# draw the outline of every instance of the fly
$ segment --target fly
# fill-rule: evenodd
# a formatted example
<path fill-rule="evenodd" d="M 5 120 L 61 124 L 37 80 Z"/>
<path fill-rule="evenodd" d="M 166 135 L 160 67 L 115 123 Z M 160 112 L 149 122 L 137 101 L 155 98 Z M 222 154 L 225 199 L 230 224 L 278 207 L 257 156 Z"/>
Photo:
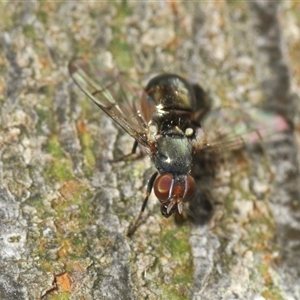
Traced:
<path fill-rule="evenodd" d="M 215 110 L 208 114 L 199 93 L 200 87 L 189 83 L 183 77 L 173 74 L 162 74 L 151 79 L 143 91 L 140 86 L 114 71 L 107 71 L 103 68 L 98 68 L 80 59 L 69 62 L 69 73 L 77 85 L 90 99 L 136 140 L 132 152 L 135 152 L 138 144 L 146 147 L 150 158 L 157 170 L 151 177 L 148 182 L 146 193 L 140 212 L 133 225 L 129 230 L 127 235 L 131 236 L 135 231 L 145 209 L 152 190 L 159 201 L 162 215 L 167 218 L 175 213 L 182 214 L 184 204 L 192 198 L 196 190 L 195 181 L 191 174 L 194 155 L 209 152 L 219 152 L 242 147 L 246 142 L 256 142 L 262 137 L 277 131 L 287 130 L 288 126 L 281 116 L 270 114 L 266 114 L 259 119 L 260 127 L 255 122 L 261 111 L 254 112 L 254 116 L 245 113 L 241 114 L 223 113 L 223 110 Z M 228 126 L 224 126 L 225 122 Z"/>

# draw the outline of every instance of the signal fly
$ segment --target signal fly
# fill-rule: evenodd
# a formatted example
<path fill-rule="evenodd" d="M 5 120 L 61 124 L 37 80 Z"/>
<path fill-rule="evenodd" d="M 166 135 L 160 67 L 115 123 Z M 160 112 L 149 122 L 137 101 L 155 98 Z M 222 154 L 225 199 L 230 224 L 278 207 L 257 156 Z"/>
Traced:
<path fill-rule="evenodd" d="M 174 74 L 162 74 L 151 79 L 144 89 L 124 75 L 117 71 L 101 68 L 80 59 L 70 61 L 68 68 L 70 75 L 81 90 L 101 109 L 135 139 L 132 154 L 136 151 L 138 144 L 146 148 L 149 156 L 156 169 L 155 173 L 149 179 L 144 200 L 138 216 L 126 235 L 131 236 L 135 231 L 145 209 L 152 189 L 159 202 L 162 215 L 167 218 L 174 214 L 182 214 L 184 204 L 192 199 L 196 190 L 196 185 L 191 173 L 194 156 L 214 152 L 221 152 L 241 148 L 245 143 L 256 142 L 263 137 L 278 131 L 286 130 L 288 125 L 280 115 L 262 113 L 258 109 L 251 113 L 237 113 L 229 109 L 218 109 L 207 113 L 207 109 L 203 103 L 202 95 L 200 86 L 191 84 L 182 77 Z"/>

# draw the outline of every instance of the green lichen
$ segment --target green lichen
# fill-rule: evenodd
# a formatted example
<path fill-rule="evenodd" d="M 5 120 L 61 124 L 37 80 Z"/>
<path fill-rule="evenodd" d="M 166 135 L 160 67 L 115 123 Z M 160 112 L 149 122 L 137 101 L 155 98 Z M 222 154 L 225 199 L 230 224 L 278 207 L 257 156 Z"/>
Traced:
<path fill-rule="evenodd" d="M 87 242 L 86 229 L 93 217 L 93 212 L 90 200 L 92 196 L 89 188 L 74 180 L 66 183 L 60 190 L 61 196 L 51 200 L 51 209 L 45 209 L 41 204 L 46 200 L 34 201 L 30 200 L 30 204 L 36 208 L 38 217 L 42 220 L 39 226 L 41 231 L 48 227 L 49 220 L 55 224 L 56 230 L 50 237 L 44 236 L 42 232 L 36 247 L 34 256 L 39 257 L 40 267 L 47 272 L 55 273 L 67 270 L 71 275 L 73 270 L 87 253 Z M 56 268 L 63 265 L 63 270 Z"/>
<path fill-rule="evenodd" d="M 45 173 L 50 180 L 60 181 L 62 182 L 73 179 L 74 177 L 72 170 L 72 165 L 71 160 L 67 157 L 65 153 L 61 147 L 60 143 L 59 143 L 57 135 L 53 134 L 48 140 L 48 142 L 45 148 L 46 151 L 52 155 L 53 159 L 50 161 L 44 166 L 45 168 Z"/>
<path fill-rule="evenodd" d="M 70 161 L 66 159 L 61 159 L 63 160 L 54 160 L 46 165 L 45 167 L 45 171 L 46 177 L 47 177 L 51 180 L 59 181 L 63 182 L 67 180 L 70 180 L 75 177 L 73 176 L 71 163 Z"/>
<path fill-rule="evenodd" d="M 46 147 L 46 151 L 51 154 L 52 154 L 54 158 L 59 159 L 65 158 L 65 156 L 64 152 L 61 147 L 59 142 L 58 139 L 57 135 L 52 135 L 48 140 L 47 146 Z"/>
<path fill-rule="evenodd" d="M 117 36 L 116 37 L 112 42 L 110 46 L 110 50 L 112 53 L 116 61 L 116 63 L 120 69 L 125 70 L 129 68 L 130 67 L 132 67 L 133 63 L 131 55 L 131 51 L 130 47 L 124 39 L 126 38 L 121 35 L 122 34 L 113 33 Z"/>
<path fill-rule="evenodd" d="M 62 291 L 64 292 L 59 292 L 56 294 L 50 296 L 49 300 L 67 300 L 71 299 L 72 294 L 70 293 L 72 292 Z"/>
<path fill-rule="evenodd" d="M 9 238 L 9 242 L 12 243 L 19 243 L 21 239 L 21 236 L 17 235 L 18 236 L 12 236 Z"/>
<path fill-rule="evenodd" d="M 190 245 L 188 241 L 183 236 L 187 229 L 183 226 L 179 226 L 179 227 L 174 226 L 172 229 L 167 230 L 163 233 L 161 238 L 163 239 L 165 245 L 171 253 L 172 257 L 179 259 L 184 255 L 185 255 L 190 252 Z"/>
<path fill-rule="evenodd" d="M 170 291 L 166 291 L 166 293 L 163 293 L 163 295 L 162 299 L 168 299 L 177 300 L 181 300 L 190 299 L 186 294 L 187 291 L 183 290 L 168 290 Z"/>
<path fill-rule="evenodd" d="M 49 113 L 49 108 L 45 106 L 46 107 L 40 108 L 36 108 L 36 112 L 38 116 L 38 121 L 36 127 L 37 132 L 40 136 L 41 135 L 45 134 L 44 129 L 44 125 L 47 124 L 48 126 L 53 128 L 54 126 L 53 114 Z"/>
<path fill-rule="evenodd" d="M 274 283 L 272 279 L 270 273 L 269 275 L 270 265 L 268 261 L 259 265 L 258 266 L 258 271 L 264 281 L 264 290 L 262 291 L 262 295 L 265 299 L 278 300 L 283 300 L 285 299 L 282 295 L 280 290 Z"/>
<path fill-rule="evenodd" d="M 23 28 L 23 32 L 24 36 L 30 39 L 36 39 L 36 36 L 35 31 L 33 25 L 28 24 L 30 25 L 25 25 Z"/>
<path fill-rule="evenodd" d="M 89 132 L 87 131 L 80 132 L 79 130 L 79 138 L 81 143 L 82 151 L 84 155 L 86 163 L 88 168 L 94 167 L 96 163 L 96 159 L 92 147 L 94 143 L 93 138 Z M 91 170 L 85 170 L 88 172 Z"/>
<path fill-rule="evenodd" d="M 117 66 L 121 69 L 127 69 L 133 66 L 133 60 L 131 55 L 132 53 L 131 48 L 127 41 L 127 36 L 126 32 L 123 32 L 124 26 L 126 19 L 131 13 L 126 1 L 122 1 L 121 5 L 117 9 L 117 14 L 114 20 L 112 28 L 113 32 L 113 38 L 110 46 L 110 50 L 115 58 Z"/>
<path fill-rule="evenodd" d="M 237 8 L 245 10 L 245 6 L 248 4 L 247 1 L 233 0 L 227 0 L 226 2 L 228 3 L 229 7 L 237 9 Z"/>
<path fill-rule="evenodd" d="M 192 281 L 193 271 L 192 262 L 190 253 L 191 253 L 190 245 L 188 240 L 189 234 L 188 232 L 189 228 L 188 226 L 173 226 L 169 229 L 164 229 L 160 237 L 160 245 L 157 250 L 158 251 L 158 255 L 163 257 L 165 252 L 169 252 L 171 257 L 170 259 L 176 266 L 173 273 L 169 277 L 172 282 L 165 282 L 164 278 L 160 278 L 161 281 L 160 284 L 162 287 L 163 296 L 162 294 L 162 299 L 188 299 L 189 287 Z M 161 270 L 163 267 L 159 260 L 156 267 Z"/>
<path fill-rule="evenodd" d="M 47 12 L 40 10 L 38 11 L 37 12 L 37 18 L 41 23 L 46 24 L 48 21 L 48 16 Z"/>

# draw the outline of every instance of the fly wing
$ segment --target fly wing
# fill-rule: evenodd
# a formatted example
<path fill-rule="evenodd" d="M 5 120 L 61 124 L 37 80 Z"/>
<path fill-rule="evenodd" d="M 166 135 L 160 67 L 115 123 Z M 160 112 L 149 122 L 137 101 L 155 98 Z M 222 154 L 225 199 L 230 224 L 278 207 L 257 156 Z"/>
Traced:
<path fill-rule="evenodd" d="M 83 92 L 99 107 L 135 139 L 141 144 L 149 148 L 151 147 L 150 143 L 147 138 L 147 125 L 140 112 L 139 103 L 142 97 L 143 89 L 137 84 L 121 74 L 100 66 L 97 62 L 91 64 L 81 59 L 71 60 L 68 67 L 69 72 L 74 81 Z"/>
<path fill-rule="evenodd" d="M 202 127 L 198 129 L 197 136 L 194 146 L 195 151 L 218 152 L 237 149 L 242 147 L 246 144 L 256 143 L 269 136 L 277 132 L 288 130 L 289 126 L 282 116 L 254 108 L 250 109 L 245 113 L 240 110 L 231 108 L 221 108 L 223 109 L 214 110 L 207 114 L 203 119 L 201 123 Z"/>

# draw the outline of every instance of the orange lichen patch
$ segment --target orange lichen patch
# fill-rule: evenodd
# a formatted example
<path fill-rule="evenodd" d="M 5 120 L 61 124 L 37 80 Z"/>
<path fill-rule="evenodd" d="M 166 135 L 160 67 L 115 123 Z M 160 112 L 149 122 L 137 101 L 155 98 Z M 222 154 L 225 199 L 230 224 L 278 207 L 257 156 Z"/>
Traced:
<path fill-rule="evenodd" d="M 61 245 L 61 247 L 59 251 L 58 252 L 58 256 L 60 259 L 67 258 L 68 258 L 68 257 L 73 251 L 71 241 L 68 240 L 64 241 Z"/>
<path fill-rule="evenodd" d="M 54 276 L 53 285 L 49 290 L 48 289 L 45 293 L 41 298 L 42 299 L 68 299 L 70 298 L 73 281 L 67 272 L 64 272 Z M 67 293 L 67 298 L 61 296 L 66 295 Z"/>
<path fill-rule="evenodd" d="M 86 133 L 87 129 L 86 131 L 86 126 L 84 121 L 83 120 L 79 120 L 77 123 L 77 128 L 79 132 L 83 134 Z"/>
<path fill-rule="evenodd" d="M 62 187 L 61 187 L 59 191 L 64 198 L 69 199 L 74 197 L 74 196 L 78 191 L 78 190 L 81 186 L 81 185 L 78 181 L 72 180 L 65 182 Z"/>
<path fill-rule="evenodd" d="M 44 71 L 46 69 L 49 70 L 51 69 L 51 65 L 49 59 L 46 57 L 43 56 L 38 58 L 39 60 L 39 62 L 43 68 Z"/>
<path fill-rule="evenodd" d="M 4 94 L 6 87 L 5 82 L 4 84 L 4 79 L 0 77 L 0 95 L 4 95 Z"/>
<path fill-rule="evenodd" d="M 183 30 L 184 34 L 188 34 L 187 35 L 191 34 L 191 18 L 184 8 L 182 6 L 178 5 L 178 2 L 177 1 L 169 0 L 168 3 L 172 12 L 174 16 L 179 22 L 178 22 L 181 29 Z M 176 38 L 178 44 L 178 38 Z"/>
<path fill-rule="evenodd" d="M 270 274 L 269 269 L 270 268 L 265 268 L 262 275 L 263 275 L 265 282 L 266 285 L 271 285 L 273 284 L 273 280 Z M 266 254 L 263 259 L 266 264 L 266 266 L 269 266 L 272 262 L 272 256 L 270 254 Z"/>
<path fill-rule="evenodd" d="M 277 295 L 273 295 L 272 292 L 268 291 L 264 291 L 262 294 L 262 295 L 265 299 L 272 300 L 276 300 L 278 299 Z"/>
<path fill-rule="evenodd" d="M 180 39 L 176 36 L 174 36 L 169 42 L 167 46 L 168 46 L 168 47 L 171 51 L 175 51 L 178 47 L 178 46 L 180 43 Z"/>
<path fill-rule="evenodd" d="M 55 276 L 55 278 L 54 282 L 56 286 L 58 291 L 71 291 L 72 285 L 72 280 L 68 273 L 66 272 L 60 274 Z"/>

